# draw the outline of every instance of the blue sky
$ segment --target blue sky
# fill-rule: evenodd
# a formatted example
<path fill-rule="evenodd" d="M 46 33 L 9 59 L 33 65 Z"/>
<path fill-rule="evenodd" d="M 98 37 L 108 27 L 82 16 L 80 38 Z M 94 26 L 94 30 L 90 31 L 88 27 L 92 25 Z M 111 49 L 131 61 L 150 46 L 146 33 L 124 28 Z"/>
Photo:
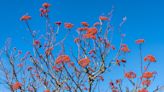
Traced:
<path fill-rule="evenodd" d="M 122 29 L 126 34 L 125 42 L 129 45 L 131 52 L 128 56 L 129 63 L 128 64 L 130 70 L 137 70 L 137 66 L 139 59 L 139 54 L 137 46 L 134 41 L 139 38 L 144 38 L 145 40 L 143 55 L 152 54 L 157 58 L 157 63 L 153 64 L 151 67 L 152 70 L 157 70 L 158 74 L 157 78 L 153 85 L 164 85 L 164 72 L 163 74 L 164 66 L 164 61 L 163 63 L 164 57 L 164 27 L 163 29 L 164 23 L 164 0 L 0 0 L 0 49 L 4 46 L 5 41 L 8 37 L 12 38 L 12 46 L 15 46 L 23 50 L 29 50 L 29 45 L 25 42 L 24 42 L 23 38 L 30 40 L 30 36 L 25 29 L 25 25 L 19 20 L 22 15 L 27 13 L 33 17 L 30 23 L 32 25 L 33 29 L 41 31 L 44 27 L 44 21 L 39 15 L 39 9 L 44 2 L 48 2 L 52 4 L 51 11 L 52 24 L 55 21 L 71 22 L 78 26 L 81 21 L 86 21 L 92 24 L 97 21 L 98 15 L 103 15 L 107 13 L 111 10 L 112 5 L 114 5 L 115 9 L 112 21 L 113 25 L 118 26 L 123 16 L 127 16 L 127 21 L 125 25 L 124 25 Z M 114 73 L 119 75 L 119 73 L 116 69 Z"/>

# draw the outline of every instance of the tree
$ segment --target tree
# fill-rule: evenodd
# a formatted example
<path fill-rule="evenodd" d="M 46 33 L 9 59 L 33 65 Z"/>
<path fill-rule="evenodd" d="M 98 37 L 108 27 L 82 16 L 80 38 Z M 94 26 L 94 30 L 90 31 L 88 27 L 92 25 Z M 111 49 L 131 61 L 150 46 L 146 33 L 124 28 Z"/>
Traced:
<path fill-rule="evenodd" d="M 126 22 L 126 17 L 124 17 L 118 28 L 119 33 L 120 37 L 119 48 L 115 47 L 112 42 L 113 41 L 114 31 L 113 27 L 111 23 L 111 19 L 114 8 L 112 8 L 111 12 L 105 16 L 100 16 L 98 21 L 92 27 L 86 22 L 81 22 L 81 26 L 76 31 L 78 35 L 71 44 L 76 44 L 76 48 L 67 47 L 67 45 L 65 42 L 68 37 L 74 26 L 74 24 L 70 23 L 64 23 L 64 26 L 67 32 L 63 38 L 59 40 L 57 38 L 60 32 L 62 22 L 55 22 L 54 26 L 50 22 L 49 11 L 50 13 L 49 7 L 52 6 L 48 3 L 44 3 L 40 9 L 40 16 L 45 18 L 46 24 L 46 33 L 48 34 L 43 35 L 35 34 L 29 23 L 31 16 L 27 15 L 22 16 L 20 20 L 25 23 L 29 33 L 31 34 L 32 40 L 33 51 L 28 51 L 24 54 L 16 48 L 11 49 L 9 46 L 10 41 L 7 41 L 6 46 L 1 51 L 0 67 L 2 75 L 1 77 L 1 83 L 8 88 L 12 92 L 18 91 L 24 92 L 28 91 L 31 92 L 35 92 L 44 90 L 44 92 L 62 92 L 66 91 L 71 92 L 81 92 L 85 91 L 92 92 L 101 92 L 99 84 L 104 82 L 104 76 L 112 70 L 113 66 L 119 66 L 123 68 L 124 77 L 118 79 L 114 81 L 109 81 L 106 87 L 107 91 L 114 92 L 148 92 L 148 89 L 154 79 L 156 75 L 156 72 L 150 71 L 148 69 L 151 64 L 156 62 L 156 58 L 152 55 L 148 55 L 143 58 L 142 51 L 142 44 L 144 43 L 144 39 L 140 39 L 136 40 L 136 44 L 139 46 L 140 56 L 140 68 L 141 70 L 139 76 L 133 71 L 126 71 L 126 56 L 130 51 L 127 44 L 123 43 L 125 35 L 121 29 L 122 25 Z M 132 86 L 127 87 L 123 86 L 123 80 L 130 82 Z M 116 55 L 109 59 L 112 52 L 116 52 Z M 153 91 L 156 92 L 163 87 L 158 87 Z M 143 65 L 144 61 L 149 63 L 145 66 Z M 7 63 L 10 66 L 6 66 Z"/>

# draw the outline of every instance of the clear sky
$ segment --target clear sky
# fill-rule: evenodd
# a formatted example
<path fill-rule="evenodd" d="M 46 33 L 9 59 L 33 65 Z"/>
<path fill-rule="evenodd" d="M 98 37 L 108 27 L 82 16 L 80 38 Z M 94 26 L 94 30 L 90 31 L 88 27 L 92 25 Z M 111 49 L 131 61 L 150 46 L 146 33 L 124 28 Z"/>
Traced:
<path fill-rule="evenodd" d="M 71 22 L 76 25 L 83 21 L 86 21 L 92 24 L 96 21 L 99 16 L 108 13 L 111 9 L 112 5 L 114 5 L 115 9 L 112 22 L 117 27 L 122 19 L 123 16 L 127 16 L 127 21 L 125 25 L 124 25 L 122 29 L 127 35 L 125 41 L 129 46 L 131 52 L 128 56 L 128 65 L 130 70 L 137 70 L 139 66 L 137 66 L 139 59 L 139 54 L 137 46 L 134 41 L 139 38 L 144 38 L 145 40 L 143 55 L 152 54 L 157 58 L 157 62 L 151 66 L 151 70 L 157 70 L 158 74 L 157 78 L 153 85 L 154 86 L 160 85 L 164 85 L 164 72 L 163 74 L 164 66 L 164 27 L 164 0 L 0 0 L 0 49 L 4 46 L 5 41 L 8 37 L 12 38 L 12 46 L 15 46 L 23 50 L 28 50 L 30 45 L 24 45 L 26 44 L 23 39 L 24 38 L 29 40 L 30 35 L 25 29 L 25 25 L 19 20 L 22 15 L 27 13 L 33 17 L 30 23 L 32 25 L 33 29 L 41 31 L 43 27 L 44 21 L 40 18 L 39 13 L 39 9 L 44 2 L 48 2 L 52 4 L 51 13 L 52 23 L 55 21 Z M 115 74 L 120 74 L 116 69 Z"/>

